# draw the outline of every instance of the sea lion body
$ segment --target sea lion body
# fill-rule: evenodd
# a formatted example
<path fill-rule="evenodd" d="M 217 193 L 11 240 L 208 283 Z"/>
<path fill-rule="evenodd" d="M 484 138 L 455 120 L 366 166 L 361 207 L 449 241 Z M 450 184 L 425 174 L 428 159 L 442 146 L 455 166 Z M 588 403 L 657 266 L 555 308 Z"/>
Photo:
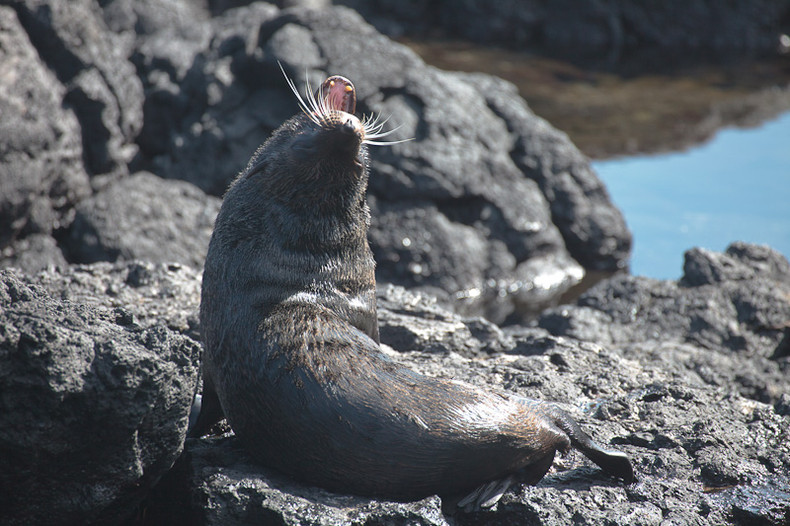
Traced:
<path fill-rule="evenodd" d="M 198 435 L 223 413 L 238 437 L 255 459 L 299 480 L 338 492 L 405 500 L 432 495 L 461 496 L 481 487 L 473 499 L 479 503 L 495 501 L 504 489 L 497 482 L 520 472 L 528 481 L 538 481 L 550 467 L 556 451 L 566 452 L 572 445 L 612 473 L 630 481 L 634 476 L 628 459 L 620 453 L 601 449 L 563 412 L 552 405 L 498 392 L 488 392 L 465 384 L 423 376 L 392 361 L 380 350 L 375 300 L 375 264 L 367 240 L 369 213 L 365 200 L 367 178 L 366 127 L 353 114 L 354 104 L 342 91 L 352 84 L 339 76 L 336 85 L 326 81 L 318 103 L 285 123 L 261 146 L 225 196 L 210 244 L 204 271 L 200 318 L 204 345 L 204 410 L 195 430 Z M 317 120 L 311 111 L 327 114 Z"/>

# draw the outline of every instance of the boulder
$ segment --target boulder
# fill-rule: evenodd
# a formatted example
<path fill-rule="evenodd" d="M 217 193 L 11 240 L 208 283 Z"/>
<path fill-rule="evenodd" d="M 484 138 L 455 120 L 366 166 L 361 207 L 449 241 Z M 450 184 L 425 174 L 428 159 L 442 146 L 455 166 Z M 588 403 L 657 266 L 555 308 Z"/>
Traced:
<path fill-rule="evenodd" d="M 373 149 L 370 188 L 372 220 L 370 238 L 378 262 L 378 280 L 435 290 L 451 298 L 480 302 L 507 294 L 538 305 L 579 281 L 584 274 L 579 262 L 590 268 L 612 270 L 625 266 L 631 238 L 620 215 L 585 159 L 566 137 L 533 114 L 511 85 L 488 77 L 444 72 L 426 66 L 412 51 L 381 36 L 352 11 L 340 8 L 315 10 L 301 8 L 278 11 L 270 6 L 256 5 L 230 10 L 210 21 L 209 37 L 178 37 L 167 31 L 171 46 L 153 46 L 156 36 L 139 44 L 135 61 L 143 66 L 152 106 L 145 119 L 153 134 L 143 134 L 141 154 L 136 165 L 166 177 L 187 179 L 211 194 L 220 195 L 254 150 L 272 130 L 299 110 L 280 73 L 279 62 L 302 88 L 306 69 L 313 85 L 329 73 L 343 73 L 356 83 L 360 113 L 392 115 L 395 139 L 414 138 L 409 142 Z M 186 56 L 168 51 L 181 38 Z M 431 252 L 437 242 L 443 250 Z"/>
<path fill-rule="evenodd" d="M 137 504 L 171 467 L 182 449 L 192 397 L 196 386 L 200 345 L 160 325 L 142 328 L 125 309 L 95 308 L 55 298 L 26 278 L 7 270 L 0 272 L 0 445 L 0 522 L 11 525 L 36 524 L 118 523 L 134 512 Z"/>
<path fill-rule="evenodd" d="M 680 58 L 691 53 L 725 56 L 734 53 L 775 53 L 778 47 L 790 6 L 781 0 L 718 2 L 714 0 L 687 2 L 680 0 L 653 2 L 562 0 L 534 0 L 518 2 L 489 2 L 482 0 L 423 2 L 405 2 L 394 0 L 336 0 L 336 3 L 354 8 L 381 31 L 395 37 L 409 36 L 430 37 L 440 32 L 446 37 L 517 48 L 536 48 L 573 59 L 594 57 L 607 64 L 646 49 L 657 49 L 666 57 L 668 53 Z"/>
<path fill-rule="evenodd" d="M 755 398 L 765 402 L 775 402 L 782 392 L 783 372 L 775 358 L 783 356 L 790 316 L 790 267 L 785 257 L 768 247 L 736 242 L 722 254 L 696 248 L 685 253 L 684 274 L 677 282 L 622 275 L 599 284 L 582 294 L 575 305 L 559 307 L 543 312 L 537 324 L 556 335 L 608 345 L 628 346 L 647 345 L 658 351 L 662 344 L 689 344 L 706 354 L 704 360 L 714 359 L 732 363 L 698 371 L 705 383 L 740 386 Z M 718 377 L 723 371 L 730 371 L 725 377 Z M 763 379 L 754 385 L 754 378 Z"/>
<path fill-rule="evenodd" d="M 65 92 L 61 102 L 74 111 L 81 129 L 85 169 L 91 174 L 127 173 L 127 164 L 137 150 L 134 141 L 142 125 L 143 92 L 141 83 L 132 65 L 126 58 L 131 46 L 119 36 L 108 30 L 92 0 L 75 0 L 67 2 L 56 0 L 12 0 L 8 3 L 15 9 L 21 23 L 41 58 L 54 73 Z"/>
<path fill-rule="evenodd" d="M 76 265 L 44 271 L 35 276 L 35 282 L 46 290 L 52 296 L 75 303 L 110 310 L 121 310 L 136 326 L 147 328 L 164 325 L 171 330 L 189 337 L 196 341 L 200 340 L 198 316 L 201 289 L 201 273 L 188 266 L 175 263 L 154 263 L 143 261 L 113 263 L 104 262 L 87 265 Z"/>
<path fill-rule="evenodd" d="M 52 264 L 65 263 L 64 258 L 52 236 L 56 230 L 68 224 L 72 207 L 77 201 L 90 193 L 89 179 L 82 165 L 82 149 L 80 127 L 73 111 L 63 105 L 66 91 L 39 55 L 14 10 L 6 6 L 0 6 L 0 113 L 0 229 L 0 266 L 16 265 L 31 273 Z"/>
<path fill-rule="evenodd" d="M 69 260 L 76 263 L 89 263 L 101 261 L 135 260 L 182 263 L 197 268 L 202 267 L 220 203 L 218 198 L 204 194 L 200 189 L 185 181 L 165 180 L 144 171 L 130 176 L 114 181 L 97 193 L 81 202 L 76 208 L 75 218 L 69 228 L 64 244 Z"/>
<path fill-rule="evenodd" d="M 98 11 L 89 0 L 61 4 L 53 0 L 15 0 L 9 13 L 23 52 L 8 55 L 19 63 L 41 63 L 41 79 L 30 78 L 36 89 L 50 89 L 49 106 L 40 108 L 42 127 L 71 125 L 70 133 L 55 136 L 73 139 L 75 167 L 83 182 L 54 208 L 45 196 L 64 191 L 55 179 L 20 177 L 34 166 L 25 148 L 8 148 L 9 197 L 1 215 L 13 226 L 3 248 L 3 265 L 32 265 L 27 272 L 66 263 L 143 259 L 156 262 L 177 261 L 199 268 L 204 254 L 204 227 L 214 205 L 204 196 L 135 172 L 147 171 L 163 179 L 182 179 L 218 197 L 262 141 L 299 108 L 280 71 L 280 63 L 302 88 L 306 73 L 313 84 L 330 73 L 344 73 L 357 84 L 360 112 L 392 115 L 393 138 L 414 140 L 372 150 L 370 199 L 373 215 L 370 237 L 378 263 L 378 280 L 434 291 L 449 302 L 461 301 L 470 312 L 484 312 L 501 322 L 519 305 L 540 309 L 583 278 L 585 268 L 610 271 L 626 265 L 631 240 L 622 218 L 584 158 L 566 137 L 533 114 L 511 85 L 486 76 L 443 72 L 427 66 L 410 50 L 382 36 L 349 9 L 296 7 L 282 10 L 261 2 L 214 15 L 215 7 L 175 0 L 163 4 L 117 0 L 102 3 Z M 148 200 L 174 199 L 187 213 L 180 219 L 174 206 L 148 206 Z M 15 243 L 30 234 L 53 237 Z M 510 297 L 511 306 L 503 309 L 501 297 Z M 22 84 L 8 92 L 18 99 Z M 74 112 L 60 119 L 63 106 Z M 85 173 L 94 176 L 88 189 Z"/>

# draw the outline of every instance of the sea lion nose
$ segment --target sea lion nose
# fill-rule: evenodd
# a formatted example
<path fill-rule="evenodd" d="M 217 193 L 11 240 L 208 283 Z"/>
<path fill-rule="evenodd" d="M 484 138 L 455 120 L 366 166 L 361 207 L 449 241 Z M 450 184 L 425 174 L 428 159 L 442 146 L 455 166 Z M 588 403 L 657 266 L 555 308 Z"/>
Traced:
<path fill-rule="evenodd" d="M 357 132 L 357 128 L 356 124 L 353 119 L 349 118 L 343 124 L 341 128 L 341 130 L 345 133 L 350 134 L 354 134 Z"/>

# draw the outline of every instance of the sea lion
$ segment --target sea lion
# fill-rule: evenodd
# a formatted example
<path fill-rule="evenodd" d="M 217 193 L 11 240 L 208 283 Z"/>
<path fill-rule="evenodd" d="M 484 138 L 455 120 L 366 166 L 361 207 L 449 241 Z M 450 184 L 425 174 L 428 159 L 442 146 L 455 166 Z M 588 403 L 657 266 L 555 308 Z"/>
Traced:
<path fill-rule="evenodd" d="M 374 262 L 367 238 L 370 215 L 365 199 L 368 176 L 367 144 L 383 144 L 382 122 L 361 120 L 355 116 L 355 89 L 349 80 L 335 75 L 324 82 L 315 95 L 303 99 L 289 79 L 303 111 L 274 131 L 229 188 L 217 217 L 204 268 L 200 317 L 204 346 L 204 408 L 192 434 L 199 435 L 223 415 L 253 458 L 300 481 L 337 492 L 409 501 L 434 494 L 458 500 L 460 505 L 493 506 L 516 475 L 531 483 L 539 481 L 550 467 L 556 452 L 577 448 L 607 472 L 628 482 L 634 480 L 633 468 L 624 453 L 602 449 L 563 411 L 551 404 L 417 374 L 387 357 L 380 349 L 376 312 Z"/>

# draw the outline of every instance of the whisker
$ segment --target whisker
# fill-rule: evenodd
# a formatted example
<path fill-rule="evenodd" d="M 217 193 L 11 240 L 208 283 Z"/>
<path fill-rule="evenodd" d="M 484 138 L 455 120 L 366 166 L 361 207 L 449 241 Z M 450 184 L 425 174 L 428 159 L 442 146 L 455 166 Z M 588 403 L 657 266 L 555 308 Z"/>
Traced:
<path fill-rule="evenodd" d="M 403 125 L 399 125 L 389 130 L 382 131 L 385 125 L 392 116 L 391 114 L 382 119 L 382 114 L 371 114 L 371 116 L 363 119 L 363 123 L 365 134 L 365 138 L 362 143 L 373 145 L 384 146 L 398 144 L 414 140 L 414 138 L 410 138 L 390 141 L 381 141 L 377 140 L 388 136 L 400 129 Z"/>
<path fill-rule="evenodd" d="M 381 118 L 381 114 L 376 115 L 371 115 L 373 118 L 373 120 L 365 120 L 363 117 L 363 124 L 366 131 L 373 135 L 378 135 L 381 131 L 386 123 L 391 118 L 391 114 L 379 122 Z M 390 133 L 395 130 L 390 131 L 385 133 Z"/>
<path fill-rule="evenodd" d="M 321 88 L 319 88 L 318 99 L 316 101 L 316 96 L 309 81 L 307 70 L 305 70 L 305 77 L 306 95 L 313 113 L 314 121 L 321 126 L 324 124 L 324 112 L 321 106 Z"/>
<path fill-rule="evenodd" d="M 301 111 L 316 124 L 320 125 L 320 123 L 315 116 L 310 110 L 311 105 L 306 102 L 300 94 L 293 80 L 289 78 L 280 62 L 278 61 L 279 66 L 289 87 L 296 97 Z M 308 92 L 308 101 L 310 101 L 309 90 Z"/>
<path fill-rule="evenodd" d="M 373 141 L 366 139 L 362 141 L 365 144 L 380 146 L 385 146 L 403 143 L 408 142 L 414 140 L 414 138 L 409 138 L 393 141 Z"/>
<path fill-rule="evenodd" d="M 301 95 L 293 80 L 288 77 L 281 62 L 278 61 L 278 65 L 290 89 L 296 97 L 300 110 L 315 124 L 322 127 L 330 127 L 333 111 L 328 108 L 322 85 L 315 93 L 310 85 L 308 73 L 305 69 L 305 97 Z M 388 136 L 400 129 L 401 125 L 386 131 L 382 131 L 385 125 L 391 118 L 391 114 L 384 118 L 381 114 L 372 113 L 368 115 L 363 115 L 361 120 L 364 131 L 364 138 L 362 142 L 369 145 L 384 146 L 398 144 L 414 140 L 413 138 L 390 141 L 383 141 L 377 140 Z"/>
<path fill-rule="evenodd" d="M 323 123 L 327 126 L 329 123 L 330 111 L 328 107 L 326 101 L 326 97 L 323 88 L 323 83 L 318 90 L 318 99 L 317 99 L 319 110 L 319 114 Z"/>

